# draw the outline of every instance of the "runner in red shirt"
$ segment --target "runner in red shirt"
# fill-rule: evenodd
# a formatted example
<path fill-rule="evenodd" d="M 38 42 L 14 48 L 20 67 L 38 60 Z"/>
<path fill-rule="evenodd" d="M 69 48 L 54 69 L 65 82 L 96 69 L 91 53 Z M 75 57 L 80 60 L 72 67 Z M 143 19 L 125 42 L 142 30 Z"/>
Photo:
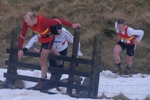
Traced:
<path fill-rule="evenodd" d="M 35 86 L 35 89 L 41 89 L 44 85 L 45 80 L 48 69 L 47 63 L 46 62 L 49 54 L 52 53 L 56 55 L 60 55 L 55 49 L 53 46 L 54 40 L 55 37 L 53 33 L 51 33 L 50 27 L 55 25 L 58 24 L 62 24 L 68 26 L 72 26 L 74 28 L 80 27 L 80 24 L 78 23 L 73 24 L 65 20 L 61 19 L 52 19 L 41 16 L 34 15 L 36 14 L 32 12 L 28 12 L 24 17 L 24 20 L 22 28 L 20 35 L 19 42 L 19 47 L 18 56 L 19 60 L 23 55 L 23 52 L 28 50 L 25 49 L 21 47 L 23 47 L 23 45 L 27 30 L 29 28 L 37 34 L 38 34 L 39 37 L 38 38 L 42 45 L 42 48 L 40 56 L 39 62 L 41 66 L 41 78 Z M 59 68 L 63 68 L 64 67 L 62 61 L 58 60 L 56 60 L 57 63 Z"/>
<path fill-rule="evenodd" d="M 115 24 L 116 33 L 118 33 L 118 36 L 119 40 L 115 46 L 114 48 L 113 55 L 114 53 L 114 58 L 116 65 L 116 69 L 112 72 L 117 73 L 120 71 L 121 71 L 122 67 L 120 61 L 120 54 L 125 48 L 126 50 L 126 70 L 125 74 L 131 74 L 132 60 L 134 55 L 134 51 L 137 43 L 139 43 L 142 38 L 143 38 L 144 32 L 143 30 L 136 30 L 132 28 L 127 26 L 125 20 L 123 19 L 119 19 Z"/>

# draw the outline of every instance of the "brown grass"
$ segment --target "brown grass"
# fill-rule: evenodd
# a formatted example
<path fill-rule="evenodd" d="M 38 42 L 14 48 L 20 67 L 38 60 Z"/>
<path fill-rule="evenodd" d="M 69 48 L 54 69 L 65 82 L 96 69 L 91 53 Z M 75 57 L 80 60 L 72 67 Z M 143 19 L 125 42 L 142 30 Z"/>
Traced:
<path fill-rule="evenodd" d="M 1 34 L 0 41 L 0 46 L 2 47 L 0 50 L 1 59 L 0 57 L 1 64 L 0 65 L 2 67 L 6 65 L 4 63 L 7 58 L 8 60 L 8 56 L 5 52 L 5 49 L 9 47 L 10 41 L 10 39 L 11 29 L 15 26 L 21 27 L 23 19 L 23 15 L 29 10 L 34 11 L 38 14 L 48 17 L 55 18 L 63 18 L 72 22 L 80 22 L 82 26 L 81 29 L 81 34 L 80 38 L 81 46 L 81 50 L 83 53 L 85 58 L 91 58 L 92 54 L 92 52 L 93 38 L 95 34 L 99 34 L 103 37 L 102 54 L 102 70 L 105 69 L 113 69 L 114 63 L 113 56 L 112 51 L 113 53 L 113 48 L 116 43 L 117 39 L 117 38 L 116 34 L 111 37 L 104 35 L 104 33 L 100 30 L 106 29 L 110 29 L 114 30 L 114 23 L 117 19 L 121 18 L 125 18 L 127 22 L 128 25 L 136 29 L 143 29 L 145 33 L 144 37 L 140 45 L 138 45 L 135 54 L 133 62 L 133 67 L 137 68 L 136 69 L 136 72 L 144 72 L 149 73 L 149 61 L 148 59 L 150 55 L 150 45 L 149 40 L 150 36 L 149 31 L 150 20 L 149 22 L 150 12 L 150 7 L 149 9 L 150 1 L 148 0 L 132 0 L 134 1 L 128 0 L 124 0 L 122 1 L 118 0 L 114 1 L 110 0 L 67 0 L 43 0 L 45 1 L 39 0 L 5 0 L 1 0 L 0 3 L 0 36 Z M 124 51 L 121 55 L 122 63 L 125 64 L 125 53 Z M 28 33 L 26 42 L 31 36 L 32 35 Z M 73 29 L 68 27 L 66 28 L 73 33 Z M 68 53 L 68 55 L 71 55 L 71 48 Z M 31 33 L 31 31 L 27 32 Z M 142 70 L 140 69 L 145 68 Z"/>

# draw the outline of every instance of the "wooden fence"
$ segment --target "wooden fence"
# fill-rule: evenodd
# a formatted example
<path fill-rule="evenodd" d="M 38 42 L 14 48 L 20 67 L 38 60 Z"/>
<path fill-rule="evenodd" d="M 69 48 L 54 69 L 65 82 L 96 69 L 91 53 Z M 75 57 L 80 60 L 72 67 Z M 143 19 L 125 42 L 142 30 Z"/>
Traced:
<path fill-rule="evenodd" d="M 47 58 L 58 60 L 63 60 L 69 62 L 70 62 L 70 64 L 69 69 L 62 69 L 51 67 L 48 68 L 48 71 L 56 71 L 63 74 L 68 74 L 68 81 L 66 82 L 58 81 L 54 81 L 46 79 L 46 81 L 50 82 L 51 84 L 52 85 L 66 87 L 67 89 L 67 94 L 71 96 L 75 96 L 73 94 L 73 89 L 77 89 L 78 91 L 78 97 L 93 98 L 97 98 L 98 94 L 99 79 L 101 60 L 101 41 L 100 37 L 95 36 L 94 38 L 93 47 L 93 51 L 92 58 L 90 59 L 77 58 L 77 54 L 79 41 L 80 35 L 80 29 L 78 28 L 77 27 L 74 31 L 74 40 L 72 52 L 72 56 L 71 57 L 65 56 L 61 56 L 49 55 L 49 57 Z M 8 65 L 7 73 L 4 73 L 4 78 L 5 76 L 6 80 L 3 86 L 5 88 L 10 88 L 8 87 L 11 83 L 11 85 L 14 85 L 17 80 L 22 80 L 36 82 L 40 79 L 38 77 L 34 77 L 22 75 L 20 75 L 17 73 L 17 69 L 21 68 L 28 69 L 39 70 L 41 69 L 40 65 L 28 63 L 25 63 L 18 60 L 18 55 L 17 57 L 18 49 L 18 37 L 20 33 L 21 29 L 17 27 L 15 27 L 14 29 L 13 27 L 11 34 L 12 34 L 10 48 L 8 49 L 6 49 L 6 51 L 9 55 L 9 59 L 5 61 L 5 64 Z M 90 65 L 91 67 L 91 71 L 89 72 L 85 72 L 77 71 L 75 70 L 76 64 L 76 63 Z M 75 84 L 75 81 L 74 76 L 76 76 L 85 77 L 85 78 L 82 84 Z M 24 56 L 35 57 L 39 57 L 40 55 L 39 53 L 27 52 L 26 53 L 25 51 Z"/>

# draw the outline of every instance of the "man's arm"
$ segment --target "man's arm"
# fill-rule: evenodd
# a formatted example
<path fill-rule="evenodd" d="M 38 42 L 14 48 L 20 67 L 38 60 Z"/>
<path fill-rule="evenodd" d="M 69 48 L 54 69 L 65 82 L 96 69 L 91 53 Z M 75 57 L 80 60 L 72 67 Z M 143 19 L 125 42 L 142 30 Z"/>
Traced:
<path fill-rule="evenodd" d="M 18 44 L 18 48 L 21 49 L 23 46 L 24 41 L 28 27 L 25 21 L 23 23 L 22 29 L 20 35 Z"/>
<path fill-rule="evenodd" d="M 34 43 L 38 41 L 38 36 L 36 35 L 34 35 L 29 41 L 25 47 L 25 48 L 20 49 L 18 52 L 18 57 L 19 59 L 23 57 L 22 56 L 25 54 L 23 53 L 29 50 L 27 49 L 30 49 Z"/>
<path fill-rule="evenodd" d="M 71 22 L 61 19 L 52 19 L 60 23 L 57 24 L 62 24 L 66 26 L 70 26 L 70 28 L 73 24 Z"/>
<path fill-rule="evenodd" d="M 117 22 L 115 22 L 115 27 L 116 33 L 119 33 L 119 31 L 117 27 Z"/>
<path fill-rule="evenodd" d="M 67 30 L 64 28 L 62 28 L 62 30 L 65 34 L 65 37 L 67 41 L 73 44 L 73 40 L 74 38 L 72 34 Z"/>
<path fill-rule="evenodd" d="M 25 47 L 25 48 L 30 49 L 36 41 L 37 43 L 38 41 L 38 35 L 36 33 L 29 41 Z"/>
<path fill-rule="evenodd" d="M 69 42 L 73 44 L 73 40 L 74 38 L 70 32 L 68 30 L 64 29 L 65 33 L 66 40 Z M 82 52 L 80 50 L 80 43 L 79 41 L 78 52 L 78 56 L 83 56 Z"/>
<path fill-rule="evenodd" d="M 49 28 L 50 26 L 54 26 L 58 24 L 62 24 L 66 26 L 69 26 L 75 28 L 80 27 L 82 26 L 78 23 L 75 23 L 73 24 L 70 22 L 66 20 L 62 19 L 47 19 L 43 21 L 43 25 L 46 24 L 48 24 Z"/>
<path fill-rule="evenodd" d="M 19 39 L 18 46 L 19 49 L 18 54 L 18 58 L 20 59 L 23 55 L 23 47 L 22 49 L 24 41 L 28 27 L 26 23 L 25 22 L 24 20 L 22 28 Z"/>
<path fill-rule="evenodd" d="M 75 28 L 81 27 L 82 26 L 78 23 L 76 23 L 72 24 L 72 23 L 62 19 L 56 19 L 54 20 L 58 20 L 64 25 L 69 26 Z M 60 24 L 60 23 L 59 22 L 59 24 Z"/>
<path fill-rule="evenodd" d="M 131 37 L 133 35 L 137 36 L 136 39 L 138 43 L 141 39 L 142 39 L 144 35 L 144 31 L 142 30 L 134 30 L 134 29 L 129 27 L 128 29 L 128 33 Z"/>

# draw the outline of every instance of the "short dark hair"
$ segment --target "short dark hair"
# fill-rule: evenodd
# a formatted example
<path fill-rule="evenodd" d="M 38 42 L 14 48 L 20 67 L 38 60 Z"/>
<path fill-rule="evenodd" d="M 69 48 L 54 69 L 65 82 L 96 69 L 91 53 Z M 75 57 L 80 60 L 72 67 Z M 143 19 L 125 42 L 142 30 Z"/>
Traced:
<path fill-rule="evenodd" d="M 58 24 L 54 26 L 57 28 L 55 29 L 62 29 L 62 24 Z"/>
<path fill-rule="evenodd" d="M 126 21 L 123 19 L 119 19 L 117 22 L 117 24 L 121 24 L 126 25 Z"/>

